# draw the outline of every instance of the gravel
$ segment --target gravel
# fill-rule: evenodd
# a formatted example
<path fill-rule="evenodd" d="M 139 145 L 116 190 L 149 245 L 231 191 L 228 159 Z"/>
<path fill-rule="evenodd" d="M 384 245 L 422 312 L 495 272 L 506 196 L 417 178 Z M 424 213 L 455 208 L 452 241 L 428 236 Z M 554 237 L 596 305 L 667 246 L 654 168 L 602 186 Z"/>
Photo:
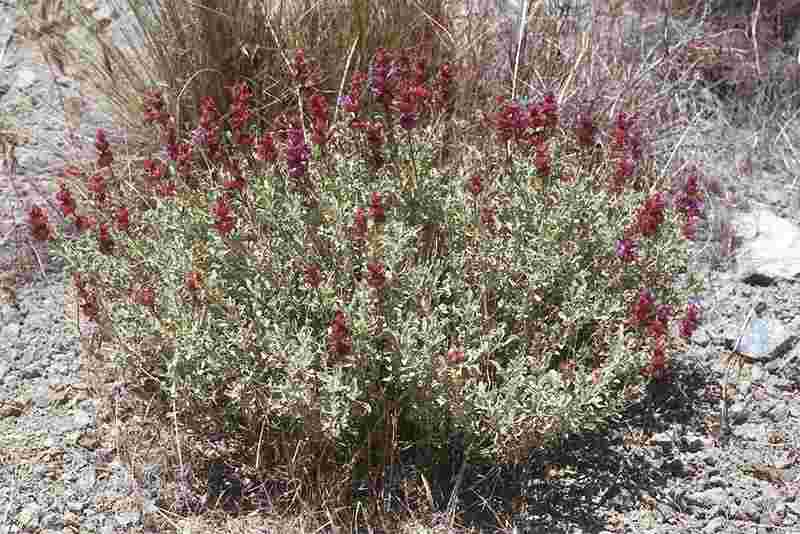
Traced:
<path fill-rule="evenodd" d="M 727 440 L 715 432 L 715 417 L 719 416 L 719 384 L 726 369 L 719 358 L 754 304 L 765 302 L 770 322 L 783 337 L 800 334 L 800 286 L 797 281 L 774 280 L 770 285 L 750 285 L 723 272 L 707 270 L 707 292 L 700 297 L 708 310 L 702 329 L 674 363 L 674 378 L 669 385 L 655 385 L 602 434 L 570 436 L 558 450 L 535 456 L 523 468 L 468 466 L 459 492 L 466 519 L 481 521 L 493 516 L 491 510 L 513 510 L 518 531 L 536 533 L 667 532 L 698 533 L 800 533 L 800 350 L 798 346 L 772 361 L 751 365 L 737 382 L 734 400 L 728 411 L 732 429 Z M 65 324 L 63 264 L 50 260 L 44 274 L 20 281 L 17 298 L 20 307 L 0 304 L 0 534 L 24 532 L 127 532 L 144 528 L 143 500 L 153 504 L 158 493 L 159 476 L 148 476 L 136 483 L 125 465 L 98 444 L 95 403 L 81 380 L 79 339 Z M 53 82 L 47 68 L 35 62 L 31 52 L 12 43 L 0 72 L 0 114 L 10 112 L 31 130 L 32 142 L 18 149 L 18 174 L 25 182 L 26 200 L 42 202 L 52 190 L 51 172 L 62 163 L 64 144 L 56 139 L 65 126 L 58 99 L 75 84 L 63 76 Z M 0 261 L 16 252 L 10 220 L 23 221 L 25 206 L 14 205 L 12 186 L 3 174 L 0 190 Z M 0 51 L 13 25 L 14 2 L 0 1 Z M 109 127 L 107 117 L 87 112 L 81 133 L 89 146 L 95 127 Z M 455 469 L 444 469 L 441 479 L 450 479 Z M 763 198 L 764 205 L 778 204 L 782 199 Z M 510 498 L 524 494 L 524 501 Z M 442 484 L 442 496 L 450 486 Z"/>

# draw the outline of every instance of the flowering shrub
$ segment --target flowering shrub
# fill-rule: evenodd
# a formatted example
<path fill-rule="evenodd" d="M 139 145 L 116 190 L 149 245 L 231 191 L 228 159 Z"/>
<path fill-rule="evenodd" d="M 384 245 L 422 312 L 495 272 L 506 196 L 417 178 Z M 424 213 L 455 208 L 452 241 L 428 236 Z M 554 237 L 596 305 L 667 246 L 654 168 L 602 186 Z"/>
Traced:
<path fill-rule="evenodd" d="M 79 202 L 63 184 L 56 196 L 63 214 L 81 230 L 78 239 L 57 238 L 56 243 L 74 274 L 81 307 L 86 316 L 109 326 L 127 352 L 117 364 L 158 376 L 165 393 L 254 422 L 267 418 L 269 431 L 334 449 L 349 458 L 359 450 L 390 455 L 391 444 L 374 440 L 398 423 L 396 441 L 444 447 L 453 431 L 466 435 L 469 455 L 511 459 L 572 432 L 599 427 L 625 405 L 625 388 L 668 376 L 668 358 L 679 335 L 690 336 L 700 312 L 687 298 L 697 287 L 677 288 L 673 280 L 686 266 L 685 224 L 700 208 L 689 185 L 677 203 L 643 164 L 632 116 L 615 117 L 614 142 L 598 165 L 588 140 L 596 128 L 593 117 L 582 116 L 575 131 L 561 128 L 558 104 L 552 95 L 525 106 L 500 99 L 486 115 L 499 151 L 488 148 L 477 162 L 449 169 L 435 164 L 447 131 L 433 119 L 451 116 L 452 66 L 441 66 L 428 80 L 424 63 L 402 52 L 378 51 L 369 75 L 355 73 L 349 94 L 339 101 L 345 119 L 332 125 L 326 98 L 317 92 L 303 53 L 295 57 L 300 110 L 290 110 L 270 128 L 256 126 L 246 84 L 235 85 L 232 109 L 222 116 L 212 99 L 203 100 L 200 124 L 183 141 L 161 95 L 151 91 L 145 98 L 145 115 L 165 141 L 165 155 L 145 160 L 137 196 L 110 186 L 112 150 L 98 132 L 98 161 Z M 155 334 L 166 342 L 159 361 L 145 363 L 135 349 L 139 341 Z"/>

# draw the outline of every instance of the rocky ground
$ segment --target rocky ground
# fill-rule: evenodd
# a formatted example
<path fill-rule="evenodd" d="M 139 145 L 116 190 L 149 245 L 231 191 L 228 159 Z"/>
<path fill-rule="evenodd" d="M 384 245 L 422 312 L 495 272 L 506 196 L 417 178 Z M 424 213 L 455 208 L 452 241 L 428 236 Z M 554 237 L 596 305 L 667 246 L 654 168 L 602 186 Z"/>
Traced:
<path fill-rule="evenodd" d="M 768 151 L 756 163 L 750 180 L 758 180 L 758 187 L 742 185 L 737 202 L 727 206 L 742 238 L 731 261 L 711 267 L 707 248 L 717 245 L 700 243 L 694 268 L 706 274 L 707 290 L 700 298 L 705 310 L 703 326 L 674 364 L 674 378 L 668 386 L 654 386 L 604 434 L 571 437 L 560 450 L 534 457 L 522 473 L 497 466 L 467 469 L 460 496 L 466 519 L 492 518 L 491 509 L 512 511 L 520 532 L 800 533 L 800 323 L 800 209 L 794 176 L 769 159 L 775 155 Z M 155 466 L 143 466 L 152 476 L 131 477 L 129 469 L 97 433 L 96 404 L 82 379 L 79 340 L 75 332 L 65 326 L 63 265 L 50 261 L 43 275 L 17 281 L 16 307 L 0 303 L 0 534 L 27 532 L 128 532 L 144 528 L 143 504 L 168 506 L 169 495 L 158 501 L 159 478 Z M 63 133 L 69 120 L 61 112 L 63 99 L 78 94 L 75 80 L 54 73 L 14 38 L 16 2 L 0 0 L 0 117 L 9 117 L 27 132 L 28 140 L 16 149 L 16 177 L 12 182 L 7 171 L 0 175 L 0 259 L 10 259 L 25 242 L 15 239 L 14 222 L 22 222 L 26 205 L 17 205 L 15 187 L 28 202 L 47 202 L 54 189 L 53 177 L 71 146 Z M 111 127 L 107 117 L 86 102 L 78 135 L 89 148 L 95 127 Z M 742 331 L 749 358 L 730 358 L 731 350 Z M 721 385 L 729 375 L 725 418 L 721 416 Z M 748 318 L 760 302 L 764 312 Z"/>

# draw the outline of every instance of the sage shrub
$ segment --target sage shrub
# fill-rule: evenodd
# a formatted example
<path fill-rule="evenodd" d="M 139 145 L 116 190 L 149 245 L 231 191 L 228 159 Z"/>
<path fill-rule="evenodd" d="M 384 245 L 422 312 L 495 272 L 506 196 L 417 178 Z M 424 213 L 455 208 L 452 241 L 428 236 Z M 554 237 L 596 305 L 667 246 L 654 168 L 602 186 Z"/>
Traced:
<path fill-rule="evenodd" d="M 233 86 L 234 104 L 224 115 L 206 98 L 198 125 L 180 130 L 160 93 L 150 91 L 143 100 L 145 116 L 164 143 L 164 153 L 144 160 L 135 183 L 122 181 L 102 131 L 97 136 L 98 161 L 92 172 L 75 171 L 75 186 L 61 185 L 57 201 L 70 222 L 52 237 L 74 277 L 83 313 L 110 329 L 118 345 L 116 365 L 158 379 L 165 399 L 189 400 L 191 406 L 222 410 L 230 432 L 266 421 L 268 433 L 309 441 L 344 462 L 364 450 L 369 464 L 387 460 L 399 444 L 443 448 L 455 432 L 463 436 L 471 459 L 515 460 L 570 433 L 601 428 L 651 381 L 670 379 L 669 359 L 699 322 L 699 307 L 688 299 L 700 286 L 677 287 L 676 276 L 687 270 L 687 242 L 702 215 L 702 192 L 691 175 L 679 191 L 669 190 L 641 155 L 633 118 L 623 113 L 613 118 L 609 144 L 596 143 L 598 117 L 582 116 L 567 126 L 552 95 L 525 105 L 501 98 L 488 104 L 479 126 L 488 133 L 482 146 L 465 146 L 457 136 L 467 125 L 453 117 L 454 67 L 446 63 L 433 70 L 405 52 L 378 50 L 369 73 L 354 73 L 349 90 L 333 104 L 314 89 L 313 70 L 300 50 L 293 62 L 299 102 L 271 126 L 258 122 L 246 83 Z M 144 342 L 159 339 L 158 353 L 144 358 Z"/>

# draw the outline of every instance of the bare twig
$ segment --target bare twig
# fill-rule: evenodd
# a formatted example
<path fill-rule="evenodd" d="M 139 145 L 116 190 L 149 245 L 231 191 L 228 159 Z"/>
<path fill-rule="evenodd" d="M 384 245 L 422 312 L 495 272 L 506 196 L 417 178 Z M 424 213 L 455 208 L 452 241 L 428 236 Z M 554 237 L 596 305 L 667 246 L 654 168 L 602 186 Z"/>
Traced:
<path fill-rule="evenodd" d="M 761 0 L 757 0 L 755 11 L 754 10 L 751 26 L 751 38 L 753 45 L 755 56 L 756 68 L 759 79 L 761 78 L 761 73 L 759 51 L 756 34 L 757 28 L 757 24 L 760 14 Z"/>

